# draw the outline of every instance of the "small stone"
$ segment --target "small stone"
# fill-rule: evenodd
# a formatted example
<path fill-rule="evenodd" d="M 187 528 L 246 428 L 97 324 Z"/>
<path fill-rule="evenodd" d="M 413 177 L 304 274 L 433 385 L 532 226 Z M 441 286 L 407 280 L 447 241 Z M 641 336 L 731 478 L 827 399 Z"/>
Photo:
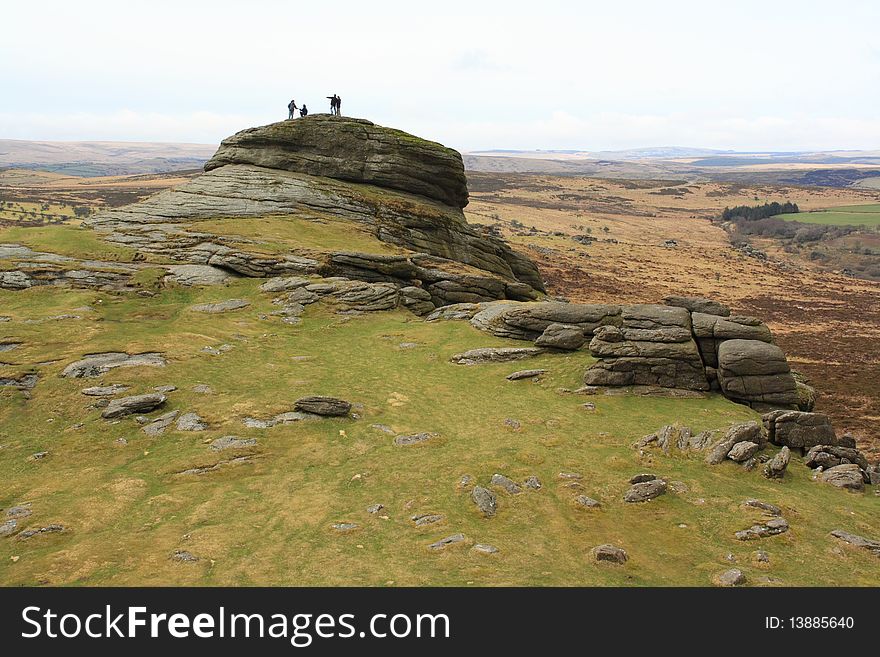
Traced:
<path fill-rule="evenodd" d="M 458 533 L 439 540 L 429 545 L 429 549 L 436 550 L 442 550 L 452 545 L 466 541 L 464 534 Z"/>
<path fill-rule="evenodd" d="M 714 579 L 715 584 L 722 587 L 733 587 L 745 584 L 746 578 L 740 569 L 732 568 L 718 575 Z"/>
<path fill-rule="evenodd" d="M 624 501 L 628 503 L 635 503 L 648 501 L 666 493 L 667 489 L 667 485 L 665 481 L 660 479 L 656 479 L 635 484 L 624 494 Z"/>
<path fill-rule="evenodd" d="M 177 387 L 173 385 L 162 385 L 158 386 L 154 386 L 153 390 L 160 393 L 170 393 L 176 391 Z"/>
<path fill-rule="evenodd" d="M 763 472 L 764 476 L 771 479 L 783 477 L 790 460 L 790 449 L 785 445 L 765 466 Z"/>
<path fill-rule="evenodd" d="M 559 478 L 565 480 L 580 480 L 584 477 L 582 474 L 573 472 L 561 472 L 557 474 Z"/>
<path fill-rule="evenodd" d="M 159 393 L 149 393 L 146 394 L 114 399 L 109 404 L 101 413 L 101 417 L 107 419 L 113 419 L 127 415 L 139 413 L 147 413 L 155 409 L 164 404 L 167 399 L 166 395 Z"/>
<path fill-rule="evenodd" d="M 466 474 L 461 476 L 457 484 L 457 488 L 461 490 L 465 490 L 471 488 L 475 479 L 469 474 Z"/>
<path fill-rule="evenodd" d="M 494 545 L 478 543 L 473 546 L 472 550 L 479 553 L 486 554 L 494 554 L 500 552 Z"/>
<path fill-rule="evenodd" d="M 256 445 L 256 439 L 250 438 L 242 438 L 230 435 L 219 438 L 213 441 L 210 446 L 211 450 L 216 451 L 220 451 L 228 449 L 238 449 L 250 447 Z"/>
<path fill-rule="evenodd" d="M 872 540 L 839 529 L 831 531 L 831 535 L 853 546 L 865 549 L 879 557 L 880 557 L 880 541 Z"/>
<path fill-rule="evenodd" d="M 522 492 L 521 486 L 504 475 L 495 473 L 490 480 L 490 485 L 498 486 L 504 489 L 508 493 L 514 495 Z"/>
<path fill-rule="evenodd" d="M 503 421 L 504 426 L 508 427 L 515 431 L 519 430 L 521 428 L 521 424 L 518 420 L 511 418 L 507 418 Z"/>
<path fill-rule="evenodd" d="M 42 451 L 32 454 L 30 458 L 33 460 L 41 460 L 48 456 L 50 452 L 46 451 Z"/>
<path fill-rule="evenodd" d="M 236 310 L 250 306 L 250 302 L 243 299 L 231 299 L 226 301 L 215 303 L 198 304 L 190 307 L 191 311 L 212 314 L 216 314 Z"/>
<path fill-rule="evenodd" d="M 17 520 L 13 519 L 9 519 L 2 523 L 0 523 L 0 536 L 8 536 L 14 533 L 16 529 L 18 524 Z"/>
<path fill-rule="evenodd" d="M 588 411 L 595 411 L 596 409 L 596 404 L 592 402 L 587 402 L 581 405 L 583 406 L 581 407 Z"/>
<path fill-rule="evenodd" d="M 395 433 L 393 429 L 387 425 L 381 424 L 371 424 L 371 428 L 386 434 L 392 435 Z"/>
<path fill-rule="evenodd" d="M 641 473 L 633 476 L 629 481 L 630 484 L 634 484 L 646 482 L 651 481 L 657 479 L 656 475 L 648 473 Z"/>
<path fill-rule="evenodd" d="M 508 375 L 506 379 L 510 381 L 514 381 L 523 379 L 539 377 L 546 373 L 547 370 L 543 369 L 531 369 L 527 370 L 522 370 L 514 372 Z"/>
<path fill-rule="evenodd" d="M 745 462 L 752 458 L 760 449 L 760 445 L 757 443 L 749 441 L 743 441 L 734 445 L 728 453 L 727 457 L 736 462 Z"/>
<path fill-rule="evenodd" d="M 178 418 L 176 426 L 178 431 L 191 431 L 195 432 L 199 431 L 203 431 L 207 429 L 207 425 L 201 417 L 196 413 L 190 412 L 182 415 Z"/>
<path fill-rule="evenodd" d="M 598 562 L 607 562 L 615 564 L 623 564 L 628 560 L 628 556 L 625 550 L 610 544 L 604 544 L 592 548 L 591 553 L 594 559 Z"/>
<path fill-rule="evenodd" d="M 172 553 L 171 558 L 172 560 L 180 562 L 195 562 L 199 561 L 199 558 L 188 551 L 184 550 L 176 550 Z"/>
<path fill-rule="evenodd" d="M 384 504 L 378 503 L 370 505 L 366 509 L 366 511 L 371 514 L 378 514 L 381 510 L 385 508 Z"/>
<path fill-rule="evenodd" d="M 476 486 L 473 490 L 471 496 L 474 502 L 485 517 L 490 518 L 496 514 L 497 506 L 496 496 L 492 491 L 480 486 Z"/>
<path fill-rule="evenodd" d="M 175 410 L 164 414 L 158 417 L 150 423 L 143 426 L 142 431 L 148 435 L 153 436 L 162 434 L 165 430 L 178 415 L 179 411 Z M 135 419 L 140 423 L 141 417 Z M 142 418 L 145 420 L 149 421 L 149 418 Z"/>
<path fill-rule="evenodd" d="M 395 437 L 394 444 L 400 446 L 411 446 L 421 444 L 429 441 L 438 435 L 437 433 L 424 432 L 419 434 L 407 435 L 400 435 Z"/>
<path fill-rule="evenodd" d="M 192 391 L 199 394 L 213 394 L 213 389 L 209 385 L 203 384 L 198 384 L 192 387 Z"/>
<path fill-rule="evenodd" d="M 580 495 L 575 498 L 576 504 L 584 508 L 600 508 L 601 504 L 596 500 L 585 495 Z"/>
<path fill-rule="evenodd" d="M 411 517 L 411 520 L 414 522 L 416 526 L 424 526 L 436 523 L 443 520 L 444 516 L 440 514 L 419 514 Z"/>
<path fill-rule="evenodd" d="M 537 476 L 532 475 L 526 479 L 523 485 L 527 488 L 534 490 L 539 490 L 543 487 L 541 483 Z"/>
<path fill-rule="evenodd" d="M 294 404 L 294 409 L 297 411 L 332 417 L 348 415 L 352 407 L 351 403 L 344 400 L 332 397 L 322 396 L 309 396 L 297 400 Z"/>
<path fill-rule="evenodd" d="M 743 502 L 743 506 L 759 509 L 773 516 L 780 516 L 782 512 L 779 507 L 756 499 L 748 499 Z"/>
<path fill-rule="evenodd" d="M 18 505 L 8 508 L 6 514 L 8 518 L 18 519 L 27 517 L 31 515 L 32 511 L 28 505 Z"/>
<path fill-rule="evenodd" d="M 769 563 L 770 559 L 769 554 L 764 550 L 758 550 L 753 554 L 755 554 L 755 558 L 757 562 L 764 563 Z"/>
<path fill-rule="evenodd" d="M 358 528 L 358 524 L 347 522 L 339 522 L 331 525 L 332 529 L 341 532 L 347 532 L 352 531 Z"/>
<path fill-rule="evenodd" d="M 85 388 L 81 390 L 82 395 L 98 397 L 112 396 L 125 391 L 129 389 L 129 386 L 119 384 L 115 384 L 110 386 L 98 386 Z"/>

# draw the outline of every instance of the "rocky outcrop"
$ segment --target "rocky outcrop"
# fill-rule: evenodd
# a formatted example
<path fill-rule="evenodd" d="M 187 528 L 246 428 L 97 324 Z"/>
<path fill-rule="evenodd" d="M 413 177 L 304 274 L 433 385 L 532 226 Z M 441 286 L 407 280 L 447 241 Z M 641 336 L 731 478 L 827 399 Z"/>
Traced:
<path fill-rule="evenodd" d="M 817 445 L 834 445 L 838 443 L 835 432 L 829 417 L 823 414 L 794 411 L 776 410 L 763 415 L 762 419 L 770 442 L 777 445 L 808 450 Z"/>
<path fill-rule="evenodd" d="M 721 390 L 727 397 L 757 407 L 796 408 L 798 398 L 796 384 L 784 354 L 778 346 L 757 340 L 733 339 L 722 342 L 718 349 L 718 379 Z"/>
<path fill-rule="evenodd" d="M 130 354 L 122 352 L 108 352 L 97 354 L 89 354 L 65 367 L 61 374 L 62 377 L 71 378 L 82 378 L 99 376 L 114 368 L 123 367 L 145 366 L 160 367 L 167 363 L 161 353 L 150 352 L 135 354 Z"/>
<path fill-rule="evenodd" d="M 467 183 L 460 153 L 436 143 L 418 138 L 404 132 L 379 126 L 367 120 L 318 114 L 304 120 L 286 121 L 244 130 L 224 140 L 215 154 L 205 165 L 206 172 L 229 164 L 245 164 L 379 186 L 420 195 L 460 209 L 468 203 Z"/>
<path fill-rule="evenodd" d="M 596 304 L 575 304 L 556 302 L 526 303 L 500 303 L 483 304 L 471 319 L 471 325 L 500 337 L 533 341 L 539 337 L 553 324 L 579 327 L 585 335 L 590 335 L 598 326 L 622 324 L 621 307 L 616 305 Z"/>
<path fill-rule="evenodd" d="M 709 390 L 709 386 L 697 346 L 692 336 L 690 312 L 683 308 L 654 305 L 634 305 L 621 307 L 620 326 L 603 326 L 596 329 L 590 345 L 590 353 L 600 360 L 585 373 L 584 381 L 587 385 L 614 386 L 644 385 L 693 390 Z"/>
<path fill-rule="evenodd" d="M 319 115 L 247 130 L 226 139 L 201 176 L 135 204 L 98 213 L 85 222 L 112 242 L 179 264 L 210 266 L 244 276 L 262 277 L 320 273 L 325 276 L 339 275 L 369 282 L 389 282 L 420 287 L 430 291 L 435 304 L 505 299 L 531 299 L 544 288 L 535 264 L 496 237 L 469 225 L 461 209 L 467 202 L 465 175 L 459 154 L 434 143 L 364 121 Z M 235 219 L 268 216 L 316 222 L 350 222 L 353 231 L 364 231 L 377 240 L 412 252 L 404 255 L 343 252 L 317 253 L 310 243 L 299 248 L 294 237 L 289 252 L 261 249 L 255 240 L 235 235 Z M 210 232 L 205 220 L 229 221 L 229 230 Z M 187 280 L 192 273 L 184 272 L 181 280 Z"/>

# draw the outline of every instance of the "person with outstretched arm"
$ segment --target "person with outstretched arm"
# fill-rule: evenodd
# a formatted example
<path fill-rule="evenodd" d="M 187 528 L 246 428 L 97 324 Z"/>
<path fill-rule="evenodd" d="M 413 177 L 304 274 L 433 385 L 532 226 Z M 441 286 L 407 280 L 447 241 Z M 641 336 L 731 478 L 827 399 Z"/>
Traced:
<path fill-rule="evenodd" d="M 289 114 L 288 119 L 293 119 L 295 116 L 295 112 L 298 108 L 295 102 L 296 101 L 292 99 L 289 103 L 288 106 Z"/>

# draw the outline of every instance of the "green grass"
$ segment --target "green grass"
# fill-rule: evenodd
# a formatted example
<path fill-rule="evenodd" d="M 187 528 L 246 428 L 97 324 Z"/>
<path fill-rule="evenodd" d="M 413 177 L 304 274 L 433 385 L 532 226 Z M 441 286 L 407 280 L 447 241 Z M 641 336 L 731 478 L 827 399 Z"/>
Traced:
<path fill-rule="evenodd" d="M 34 227 L 0 227 L 0 243 L 11 243 L 24 245 L 36 251 L 49 252 L 74 258 L 124 262 L 133 262 L 137 252 L 133 249 L 114 245 L 104 241 L 95 231 L 75 226 L 61 225 Z"/>
<path fill-rule="evenodd" d="M 836 225 L 857 225 L 876 226 L 880 225 L 880 204 L 866 204 L 862 205 L 841 206 L 821 211 L 802 212 L 793 214 L 777 215 L 787 221 L 794 221 L 805 223 Z"/>
<path fill-rule="evenodd" d="M 222 218 L 199 222 L 192 227 L 194 231 L 210 233 L 234 238 L 238 236 L 250 240 L 255 240 L 256 244 L 246 244 L 247 248 L 272 253 L 288 252 L 292 249 L 315 249 L 323 251 L 337 251 L 347 250 L 375 254 L 387 254 L 396 253 L 400 250 L 380 241 L 365 228 L 346 221 L 330 218 L 316 218 L 312 220 L 289 215 L 274 215 L 257 218 Z"/>
<path fill-rule="evenodd" d="M 0 325 L 0 338 L 25 344 L 5 354 L 0 376 L 36 369 L 42 376 L 31 397 L 0 387 L 0 508 L 31 501 L 34 513 L 21 526 L 66 525 L 64 534 L 0 539 L 0 584 L 371 585 L 708 585 L 712 575 L 731 567 L 724 555 L 733 553 L 752 584 L 769 575 L 785 585 L 878 585 L 880 562 L 866 552 L 840 547 L 827 533 L 838 527 L 876 538 L 880 531 L 874 494 L 850 494 L 810 480 L 810 471 L 795 458 L 784 481 L 771 481 L 730 463 L 710 468 L 699 457 L 637 455 L 630 443 L 667 422 L 682 421 L 699 430 L 756 417 L 753 412 L 717 396 L 683 400 L 619 396 L 586 398 L 558 391 L 577 387 L 590 358 L 585 352 L 542 356 L 531 361 L 464 367 L 447 363 L 451 354 L 479 346 L 521 344 L 492 337 L 461 322 L 426 323 L 405 312 L 387 312 L 344 318 L 312 305 L 297 327 L 258 318 L 275 308 L 253 280 L 239 280 L 224 288 L 172 288 L 150 298 L 71 290 L 0 291 L 0 308 L 14 320 Z M 108 423 L 79 391 L 88 385 L 131 384 L 131 395 L 165 384 L 177 385 L 167 407 L 199 413 L 211 423 L 210 431 L 146 437 L 131 417 Z M 309 394 L 329 394 L 355 401 L 360 418 L 331 420 L 259 430 L 243 427 L 242 416 L 265 417 L 291 409 L 294 399 Z M 116 369 L 97 379 L 66 380 L 57 376 L 66 364 L 86 353 L 106 350 L 164 351 L 168 367 Z M 484 520 L 456 483 L 467 472 L 484 485 L 496 471 L 520 480 L 535 473 L 545 487 L 514 497 L 499 494 L 497 517 Z M 759 518 L 738 505 L 751 496 L 780 505 L 793 528 L 788 534 L 747 544 L 732 536 Z M 230 434 L 258 439 L 253 461 L 194 477 L 178 477 L 175 472 L 228 459 L 236 454 L 210 452 L 206 442 Z M 629 477 L 646 470 L 684 483 L 688 489 L 639 506 L 621 502 Z M 584 493 L 603 502 L 601 511 L 579 511 L 557 477 L 562 470 L 583 472 Z M 433 554 L 426 544 L 460 531 L 471 540 L 498 546 L 499 555 L 479 555 L 462 546 Z M 608 541 L 626 548 L 631 560 L 623 567 L 602 567 L 590 562 L 589 548 Z M 401 432 L 437 431 L 436 443 L 410 448 L 394 447 L 392 437 L 370 427 L 378 422 Z M 188 310 L 189 305 L 236 297 L 251 298 L 250 308 L 208 317 Z M 504 375 L 524 367 L 546 367 L 550 374 L 542 381 L 507 382 Z M 425 511 L 445 514 L 443 525 L 415 528 L 408 517 Z M 201 559 L 186 565 L 168 559 L 174 549 L 186 549 Z M 337 534 L 329 525 L 344 520 L 361 525 L 355 533 Z M 750 556 L 759 547 L 770 552 L 771 566 L 758 566 Z M 82 315 L 81 320 L 23 322 L 66 313 Z M 366 505 L 384 503 L 387 520 L 367 513 Z M 234 347 L 219 357 L 200 351 L 224 343 Z M 196 383 L 211 385 L 214 395 L 193 393 Z M 522 422 L 519 432 L 503 426 L 506 417 Z M 27 459 L 41 449 L 51 453 L 41 461 Z M 581 408 L 587 399 L 598 406 L 594 413 Z M 419 348 L 400 349 L 402 342 L 419 342 Z"/>

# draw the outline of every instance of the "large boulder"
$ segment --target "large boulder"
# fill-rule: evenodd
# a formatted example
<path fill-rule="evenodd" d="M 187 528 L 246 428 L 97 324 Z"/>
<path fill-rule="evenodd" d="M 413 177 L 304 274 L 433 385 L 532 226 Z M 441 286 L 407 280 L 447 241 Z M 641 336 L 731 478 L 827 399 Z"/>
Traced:
<path fill-rule="evenodd" d="M 152 411 L 164 404 L 167 399 L 166 395 L 159 393 L 150 393 L 145 394 L 113 399 L 106 408 L 102 411 L 101 416 L 106 419 L 112 419 L 138 413 L 147 413 Z"/>
<path fill-rule="evenodd" d="M 816 445 L 835 445 L 837 441 L 835 432 L 829 417 L 823 414 L 797 411 L 772 411 L 762 416 L 763 423 L 767 431 L 769 441 L 774 444 L 807 450 Z"/>
<path fill-rule="evenodd" d="M 245 164 L 374 185 L 420 195 L 459 208 L 468 204 L 467 182 L 461 155 L 456 151 L 398 130 L 379 126 L 367 120 L 318 114 L 303 119 L 284 121 L 241 131 L 223 140 L 217 152 L 205 165 L 206 171 L 232 164 Z"/>
<path fill-rule="evenodd" d="M 796 408 L 797 402 L 797 387 L 784 354 L 778 346 L 758 340 L 732 339 L 723 341 L 718 348 L 718 378 L 722 392 L 728 397 L 736 401 L 759 407 Z"/>
<path fill-rule="evenodd" d="M 862 471 L 857 464 L 851 463 L 847 464 L 843 464 L 832 467 L 822 472 L 819 477 L 822 482 L 827 483 L 833 486 L 853 491 L 862 491 L 864 488 L 864 480 Z"/>
<path fill-rule="evenodd" d="M 535 341 L 536 346 L 565 350 L 578 350 L 586 341 L 583 330 L 579 326 L 555 323 L 548 326 L 540 336 Z"/>
<path fill-rule="evenodd" d="M 769 328 L 758 319 L 742 315 L 720 316 L 716 313 L 711 313 L 700 311 L 693 311 L 692 316 L 693 333 L 699 346 L 701 355 L 707 367 L 718 367 L 718 351 L 720 346 L 724 341 L 733 339 L 756 340 L 769 343 L 773 340 Z"/>
<path fill-rule="evenodd" d="M 686 308 L 647 304 L 622 306 L 618 325 L 605 325 L 597 327 L 589 346 L 591 354 L 599 360 L 585 374 L 584 380 L 587 385 L 610 386 L 640 385 L 693 390 L 709 390 L 709 384 L 697 345 L 691 334 L 691 314 Z"/>

